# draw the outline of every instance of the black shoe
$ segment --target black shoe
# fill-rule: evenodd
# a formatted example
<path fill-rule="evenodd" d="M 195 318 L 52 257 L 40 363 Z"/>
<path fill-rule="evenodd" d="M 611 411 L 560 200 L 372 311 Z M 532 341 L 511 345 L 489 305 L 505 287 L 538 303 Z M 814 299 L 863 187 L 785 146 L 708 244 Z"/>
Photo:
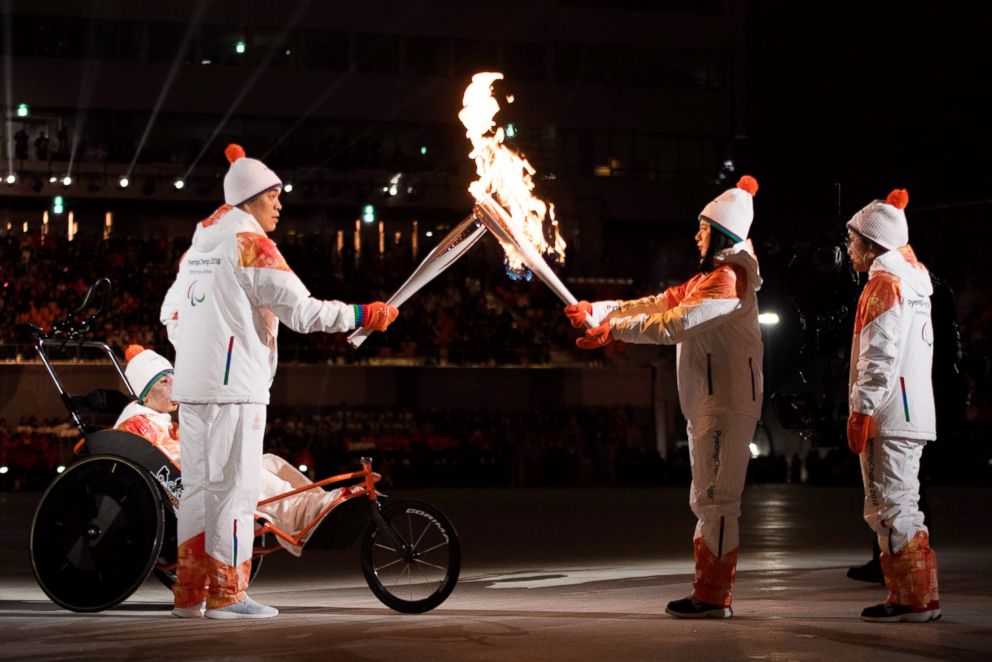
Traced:
<path fill-rule="evenodd" d="M 942 616 L 939 607 L 914 612 L 910 607 L 884 602 L 864 609 L 861 614 L 862 620 L 870 622 L 910 622 L 919 623 L 937 620 Z"/>
<path fill-rule="evenodd" d="M 691 597 L 688 597 L 683 599 L 669 602 L 665 610 L 667 614 L 677 618 L 728 618 L 732 617 L 733 613 L 731 608 L 701 602 Z"/>
<path fill-rule="evenodd" d="M 846 576 L 853 580 L 884 585 L 884 577 L 880 563 L 877 559 L 873 559 L 861 566 L 853 566 L 848 569 Z"/>

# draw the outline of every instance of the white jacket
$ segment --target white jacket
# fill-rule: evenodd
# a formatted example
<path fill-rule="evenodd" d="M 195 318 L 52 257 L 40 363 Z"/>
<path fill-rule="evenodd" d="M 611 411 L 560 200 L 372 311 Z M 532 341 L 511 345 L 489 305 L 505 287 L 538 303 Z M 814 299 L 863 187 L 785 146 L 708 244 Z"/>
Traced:
<path fill-rule="evenodd" d="M 758 309 L 756 293 L 762 282 L 751 243 L 748 239 L 716 255 L 716 268 L 710 273 L 698 274 L 688 281 L 656 296 L 625 302 L 598 302 L 593 305 L 593 316 L 610 321 L 612 338 L 632 343 L 676 344 L 679 399 L 683 413 L 688 418 L 707 415 L 736 414 L 760 417 L 763 398 L 763 346 L 757 319 Z"/>
<path fill-rule="evenodd" d="M 873 416 L 869 436 L 932 440 L 936 439 L 935 413 L 931 373 L 933 353 L 933 337 L 930 296 L 933 290 L 929 272 L 917 259 L 911 247 L 907 245 L 899 249 L 885 252 L 874 260 L 869 271 L 869 279 L 858 301 L 851 354 L 849 405 L 851 411 Z"/>
<path fill-rule="evenodd" d="M 286 263 L 275 244 L 251 215 L 224 204 L 209 218 L 198 224 L 190 248 L 180 261 L 178 277 L 166 295 L 160 317 L 176 350 L 173 398 L 181 403 L 268 403 L 270 386 L 277 367 L 277 336 L 279 320 L 299 333 L 349 331 L 355 327 L 355 307 L 340 302 L 316 300 Z"/>

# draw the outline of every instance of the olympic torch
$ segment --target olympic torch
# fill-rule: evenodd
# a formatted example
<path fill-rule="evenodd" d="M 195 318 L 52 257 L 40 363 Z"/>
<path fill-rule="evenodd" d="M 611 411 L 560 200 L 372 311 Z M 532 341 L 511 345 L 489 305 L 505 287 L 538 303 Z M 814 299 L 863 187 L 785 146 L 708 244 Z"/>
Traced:
<path fill-rule="evenodd" d="M 425 258 L 408 278 L 387 301 L 388 304 L 398 307 L 428 283 L 437 277 L 474 245 L 486 233 L 486 228 L 475 213 L 461 221 Z M 346 340 L 354 347 L 358 349 L 371 332 L 367 329 L 361 328 L 352 332 Z"/>

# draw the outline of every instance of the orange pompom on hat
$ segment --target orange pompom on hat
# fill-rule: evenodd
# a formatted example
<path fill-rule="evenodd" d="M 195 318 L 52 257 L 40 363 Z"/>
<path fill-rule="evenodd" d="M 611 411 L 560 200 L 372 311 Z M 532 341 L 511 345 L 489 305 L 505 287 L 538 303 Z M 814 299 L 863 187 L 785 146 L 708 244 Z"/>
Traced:
<path fill-rule="evenodd" d="M 758 181 L 750 175 L 743 175 L 735 187 L 729 189 L 708 204 L 700 214 L 699 219 L 708 221 L 714 228 L 730 237 L 737 243 L 747 238 L 753 219 L 753 198 L 758 190 Z"/>
<path fill-rule="evenodd" d="M 137 396 L 139 404 L 142 404 L 148 392 L 163 375 L 173 373 L 173 367 L 169 361 L 152 350 L 146 349 L 139 345 L 129 345 L 125 350 L 125 357 L 128 361 L 125 371 L 125 375 L 132 389 Z"/>
<path fill-rule="evenodd" d="M 223 185 L 224 189 L 225 203 L 232 206 L 238 206 L 269 190 L 282 187 L 282 182 L 278 176 L 261 161 L 247 157 L 244 149 L 239 145 L 231 143 L 224 151 L 226 157 L 231 165 L 224 179 Z"/>
<path fill-rule="evenodd" d="M 909 243 L 907 218 L 904 211 L 909 201 L 908 192 L 904 189 L 895 189 L 887 196 L 886 200 L 874 200 L 855 214 L 846 226 L 888 250 L 895 250 Z"/>

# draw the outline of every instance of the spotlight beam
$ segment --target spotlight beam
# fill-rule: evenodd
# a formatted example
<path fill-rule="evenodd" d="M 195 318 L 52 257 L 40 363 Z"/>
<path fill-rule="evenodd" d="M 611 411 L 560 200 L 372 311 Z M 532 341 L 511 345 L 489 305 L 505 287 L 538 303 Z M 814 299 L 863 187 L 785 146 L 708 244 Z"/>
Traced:
<path fill-rule="evenodd" d="M 71 175 L 79 143 L 85 128 L 89 107 L 100 66 L 98 61 L 91 59 L 86 59 L 84 66 L 83 74 L 80 81 L 80 88 L 77 103 L 76 125 L 72 127 L 73 131 L 69 161 L 67 169 L 67 176 Z M 86 42 L 87 46 L 87 55 L 91 57 L 96 37 L 96 19 L 90 19 Z"/>
<path fill-rule="evenodd" d="M 309 6 L 312 0 L 306 0 L 297 9 L 290 18 L 286 27 L 275 44 L 269 51 L 264 60 L 254 71 L 234 100 L 225 114 L 203 146 L 198 154 L 181 179 L 185 180 L 189 178 L 192 172 L 222 129 L 261 75 L 266 69 L 275 55 L 281 48 L 290 33 L 298 23 Z"/>
<path fill-rule="evenodd" d="M 13 172 L 13 135 L 11 117 L 13 98 L 12 89 L 13 85 L 12 64 L 12 25 L 13 18 L 11 12 L 10 0 L 3 0 L 3 30 L 5 47 L 3 57 L 5 103 L 4 108 L 7 142 L 8 172 Z"/>
<path fill-rule="evenodd" d="M 196 28 L 200 25 L 205 11 L 213 0 L 205 0 L 196 4 L 183 38 L 168 72 L 164 83 L 160 91 L 151 115 L 141 137 L 131 162 L 127 169 L 125 177 L 130 178 L 134 167 L 160 111 L 166 97 L 172 86 Z"/>

